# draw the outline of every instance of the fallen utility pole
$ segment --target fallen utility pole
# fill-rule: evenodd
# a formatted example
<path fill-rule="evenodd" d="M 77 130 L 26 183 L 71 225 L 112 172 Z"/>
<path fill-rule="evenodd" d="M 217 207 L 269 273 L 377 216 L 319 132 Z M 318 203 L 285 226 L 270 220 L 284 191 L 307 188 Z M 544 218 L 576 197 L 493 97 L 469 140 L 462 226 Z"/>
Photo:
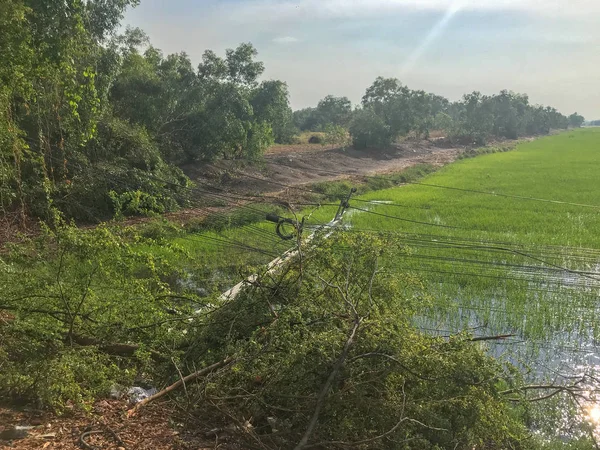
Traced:
<path fill-rule="evenodd" d="M 306 239 L 306 243 L 312 241 L 318 232 L 325 228 L 331 228 L 337 226 L 341 221 L 345 212 L 349 207 L 349 202 L 352 195 L 356 192 L 356 188 L 352 188 L 348 195 L 341 201 L 335 216 L 330 222 L 316 230 Z M 291 259 L 298 255 L 300 248 L 300 244 L 295 248 L 289 250 L 279 257 L 270 262 L 267 266 L 266 274 L 273 274 L 278 268 Z M 245 285 L 254 283 L 258 279 L 258 274 L 254 274 L 223 293 L 220 298 L 223 300 L 229 300 L 234 299 Z M 272 215 L 268 215 L 268 220 L 278 223 L 282 222 L 281 220 L 273 220 L 276 218 Z M 287 223 L 293 223 L 288 219 L 284 219 L 283 222 Z M 284 239 L 279 231 L 278 226 L 278 235 Z"/>

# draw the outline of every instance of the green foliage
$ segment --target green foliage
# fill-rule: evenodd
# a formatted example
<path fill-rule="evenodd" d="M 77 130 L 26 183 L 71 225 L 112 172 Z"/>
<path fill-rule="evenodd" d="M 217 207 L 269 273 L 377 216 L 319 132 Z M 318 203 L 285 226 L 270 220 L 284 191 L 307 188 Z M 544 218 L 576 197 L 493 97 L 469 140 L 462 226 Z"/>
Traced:
<path fill-rule="evenodd" d="M 134 243 L 142 242 L 150 249 L 164 248 L 167 244 L 141 238 L 127 230 L 117 233 L 105 227 L 84 232 L 62 224 L 56 231 L 46 229 L 44 235 L 3 255 L 0 261 L 0 288 L 3 294 L 0 304 L 0 393 L 2 399 L 35 402 L 42 406 L 60 410 L 68 405 L 81 406 L 100 395 L 105 395 L 113 383 L 128 385 L 138 373 L 155 373 L 165 357 L 175 354 L 185 320 L 173 320 L 172 310 L 178 310 L 177 314 L 189 314 L 193 304 L 170 301 L 177 297 L 167 281 L 173 279 L 177 270 L 150 252 L 138 251 Z"/>
<path fill-rule="evenodd" d="M 340 127 L 347 126 L 351 117 L 352 109 L 352 105 L 349 99 L 345 97 L 335 97 L 330 95 L 327 96 L 318 103 L 316 110 L 317 117 L 321 128 L 327 127 L 327 125 L 342 126 Z"/>
<path fill-rule="evenodd" d="M 205 218 L 199 220 L 191 223 L 186 226 L 187 230 L 194 233 L 202 231 L 221 231 L 231 229 L 241 228 L 247 225 L 255 224 L 263 222 L 267 213 L 282 214 L 285 212 L 278 208 L 268 207 L 264 207 L 260 205 L 254 205 L 252 210 L 248 209 L 238 209 L 225 214 L 214 215 L 210 215 Z"/>
<path fill-rule="evenodd" d="M 567 118 L 561 114 L 554 108 L 530 105 L 527 95 L 522 95 L 504 90 L 494 96 L 486 96 L 476 92 L 464 96 L 462 101 L 453 106 L 450 112 L 453 122 L 449 132 L 450 141 L 483 145 L 490 137 L 513 139 L 528 135 L 548 134 L 551 129 L 567 128 Z"/>
<path fill-rule="evenodd" d="M 296 131 L 292 122 L 292 111 L 289 105 L 289 91 L 286 83 L 279 81 L 264 81 L 252 94 L 251 103 L 256 120 L 265 122 L 271 124 L 274 138 L 276 143 L 291 143 L 293 137 Z"/>
<path fill-rule="evenodd" d="M 338 125 L 328 124 L 323 129 L 325 136 L 324 142 L 325 144 L 338 146 L 344 148 L 348 147 L 351 143 L 349 133 L 347 129 L 343 127 Z"/>
<path fill-rule="evenodd" d="M 325 139 L 322 135 L 318 134 L 312 134 L 308 140 L 309 145 L 310 144 L 321 144 L 325 143 Z"/>
<path fill-rule="evenodd" d="M 133 125 L 123 120 L 108 115 L 100 119 L 96 136 L 85 148 L 85 154 L 91 164 L 122 162 L 124 167 L 129 167 L 152 172 L 163 164 L 159 150 L 144 127 Z"/>
<path fill-rule="evenodd" d="M 333 201 L 338 201 L 346 197 L 352 188 L 357 188 L 357 195 L 361 195 L 370 192 L 394 187 L 403 184 L 417 181 L 427 175 L 436 171 L 436 167 L 428 164 L 421 164 L 409 167 L 401 171 L 392 174 L 372 176 L 367 177 L 361 182 L 344 180 L 340 181 L 316 183 L 309 186 L 311 190 L 323 196 L 314 200 L 316 201 L 326 200 Z"/>
<path fill-rule="evenodd" d="M 339 200 L 347 195 L 354 186 L 352 183 L 346 180 L 342 180 L 344 181 L 315 183 L 316 184 L 311 185 L 311 190 L 319 193 L 323 195 L 325 199 L 330 200 Z"/>
<path fill-rule="evenodd" d="M 307 108 L 295 111 L 294 110 L 292 118 L 294 126 L 301 131 L 313 131 L 318 129 L 318 125 L 316 119 L 315 108 Z"/>
<path fill-rule="evenodd" d="M 117 218 L 121 218 L 125 216 L 131 216 L 135 215 L 140 216 L 148 216 L 156 214 L 160 214 L 165 212 L 164 206 L 154 197 L 142 191 L 139 190 L 135 191 L 128 191 L 121 194 L 112 191 L 108 194 L 114 205 L 115 215 Z"/>
<path fill-rule="evenodd" d="M 341 127 L 347 127 L 352 117 L 352 105 L 350 101 L 347 97 L 337 97 L 328 95 L 318 103 L 317 108 L 308 108 L 294 112 L 293 119 L 294 125 L 301 131 L 323 131 L 329 125 Z"/>
<path fill-rule="evenodd" d="M 569 125 L 570 127 L 575 128 L 580 128 L 583 124 L 585 122 L 585 118 L 577 113 L 574 113 L 568 117 Z"/>
<path fill-rule="evenodd" d="M 397 448 L 398 442 L 407 442 L 424 449 L 446 448 L 469 449 L 478 444 L 492 448 L 519 447 L 518 440 L 526 435 L 525 429 L 497 390 L 494 380 L 503 376 L 502 368 L 476 346 L 461 337 L 448 341 L 423 335 L 413 328 L 410 321 L 428 301 L 419 282 L 411 277 L 385 277 L 384 253 L 404 251 L 397 243 L 376 237 L 340 235 L 319 242 L 274 281 L 270 277 L 260 278 L 255 285 L 218 309 L 205 327 L 199 328 L 186 359 L 189 366 L 203 366 L 231 355 L 238 360 L 232 367 L 215 374 L 197 388 L 188 387 L 198 418 L 227 421 L 233 419 L 242 423 L 251 416 L 254 437 L 276 448 L 291 448 L 300 441 L 318 404 L 322 401 L 316 429 L 309 435 L 309 443 L 322 448 L 345 448 L 355 442 L 374 439 L 357 448 Z M 375 438 L 386 433 L 387 439 Z"/>
<path fill-rule="evenodd" d="M 358 149 L 381 148 L 391 145 L 394 136 L 390 128 L 380 116 L 373 109 L 363 109 L 356 112 L 349 129 L 352 139 L 353 146 Z"/>
<path fill-rule="evenodd" d="M 414 91 L 403 85 L 398 80 L 379 77 L 367 90 L 362 100 L 362 111 L 355 112 L 351 128 L 351 134 L 357 148 L 389 145 L 399 137 L 413 134 L 418 138 L 428 138 L 432 129 L 445 130 L 449 140 L 454 143 L 484 145 L 490 138 L 516 139 L 527 135 L 548 134 L 551 129 L 567 128 L 568 120 L 554 108 L 530 105 L 527 96 L 504 91 L 494 96 L 485 96 L 478 92 L 465 95 L 461 101 L 453 103 L 440 96 L 422 91 Z M 378 143 L 366 143 L 368 136 L 367 130 L 378 130 L 372 132 L 378 136 L 386 136 Z M 297 120 L 306 120 L 312 113 L 305 110 L 297 114 Z M 583 122 L 581 116 L 573 115 L 573 126 L 580 126 Z"/>
<path fill-rule="evenodd" d="M 503 152 L 511 151 L 515 149 L 517 144 L 513 144 L 507 145 L 489 146 L 478 148 L 469 148 L 459 155 L 458 159 L 463 159 L 476 157 L 482 155 Z"/>
<path fill-rule="evenodd" d="M 222 59 L 209 50 L 196 71 L 185 52 L 164 56 L 157 48 L 148 45 L 148 38 L 139 29 L 127 29 L 123 36 L 115 34 L 126 8 L 138 4 L 137 0 L 107 0 L 48 2 L 33 0 L 11 0 L 0 5 L 0 56 L 7 62 L 0 71 L 0 203 L 5 213 L 48 218 L 55 207 L 72 219 L 94 222 L 108 218 L 116 212 L 108 192 L 115 191 L 122 215 L 167 211 L 186 204 L 179 189 L 187 183 L 182 173 L 170 165 L 199 159 L 234 158 L 257 160 L 274 140 L 289 142 L 294 132 L 286 84 L 276 81 L 257 83 L 265 65 L 255 60 L 257 52 L 250 43 L 228 50 Z"/>

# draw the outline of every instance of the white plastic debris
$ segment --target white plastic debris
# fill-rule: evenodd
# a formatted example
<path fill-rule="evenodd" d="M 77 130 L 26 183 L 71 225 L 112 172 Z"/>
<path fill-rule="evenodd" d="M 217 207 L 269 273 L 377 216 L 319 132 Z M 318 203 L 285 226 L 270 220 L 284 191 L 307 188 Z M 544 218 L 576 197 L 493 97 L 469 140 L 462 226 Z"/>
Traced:
<path fill-rule="evenodd" d="M 131 404 L 136 404 L 148 398 L 157 393 L 157 389 L 153 388 L 147 389 L 140 387 L 131 387 L 127 392 L 128 397 Z"/>

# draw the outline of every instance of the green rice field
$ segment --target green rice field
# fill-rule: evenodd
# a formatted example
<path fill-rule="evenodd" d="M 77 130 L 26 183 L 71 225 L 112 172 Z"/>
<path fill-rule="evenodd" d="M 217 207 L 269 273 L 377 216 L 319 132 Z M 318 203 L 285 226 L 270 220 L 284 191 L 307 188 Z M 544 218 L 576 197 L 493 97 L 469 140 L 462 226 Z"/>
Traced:
<path fill-rule="evenodd" d="M 416 184 L 370 193 L 357 200 L 392 203 L 358 203 L 360 208 L 370 210 L 350 216 L 351 230 L 375 230 L 391 233 L 405 241 L 411 254 L 397 257 L 389 264 L 396 270 L 413 272 L 428 282 L 434 301 L 432 317 L 456 330 L 477 326 L 530 338 L 556 341 L 559 336 L 567 345 L 578 345 L 598 335 L 597 307 L 600 283 L 600 132 L 596 130 L 579 130 L 522 144 L 513 152 L 491 154 L 463 160 L 447 166 Z"/>

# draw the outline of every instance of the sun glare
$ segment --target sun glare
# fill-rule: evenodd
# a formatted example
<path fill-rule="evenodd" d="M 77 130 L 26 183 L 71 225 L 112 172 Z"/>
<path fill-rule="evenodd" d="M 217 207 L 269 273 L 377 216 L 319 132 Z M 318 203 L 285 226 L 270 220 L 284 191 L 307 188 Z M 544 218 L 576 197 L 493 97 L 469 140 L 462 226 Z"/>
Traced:
<path fill-rule="evenodd" d="M 418 47 L 410 54 L 401 69 L 401 73 L 405 74 L 414 68 L 416 64 L 421 57 L 433 43 L 435 41 L 441 36 L 452 20 L 464 7 L 467 1 L 463 0 L 455 0 L 448 8 L 446 12 L 438 22 L 433 27 Z"/>
<path fill-rule="evenodd" d="M 600 424 L 600 405 L 594 405 L 588 409 L 588 415 L 590 420 L 595 424 Z"/>

